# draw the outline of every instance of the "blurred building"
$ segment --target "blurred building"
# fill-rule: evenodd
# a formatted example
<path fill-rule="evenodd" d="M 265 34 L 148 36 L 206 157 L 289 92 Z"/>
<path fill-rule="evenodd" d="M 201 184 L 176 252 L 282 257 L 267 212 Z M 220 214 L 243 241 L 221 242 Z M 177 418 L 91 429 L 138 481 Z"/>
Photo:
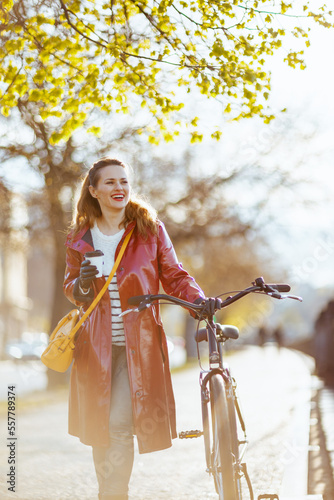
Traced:
<path fill-rule="evenodd" d="M 3 357 L 6 343 L 11 340 L 20 338 L 22 332 L 26 329 L 31 302 L 27 296 L 27 267 L 28 233 L 25 228 L 27 220 L 27 208 L 23 197 L 19 194 L 10 192 L 0 181 L 0 205 L 1 209 L 0 230 L 0 357 Z"/>

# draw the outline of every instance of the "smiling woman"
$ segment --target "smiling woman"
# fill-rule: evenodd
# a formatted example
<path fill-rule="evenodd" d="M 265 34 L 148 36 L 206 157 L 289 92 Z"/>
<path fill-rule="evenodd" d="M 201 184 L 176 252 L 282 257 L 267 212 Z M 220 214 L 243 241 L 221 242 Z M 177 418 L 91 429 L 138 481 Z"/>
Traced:
<path fill-rule="evenodd" d="M 176 436 L 175 407 L 169 365 L 167 342 L 158 306 L 146 310 L 140 315 L 119 316 L 128 306 L 128 299 L 132 296 L 159 292 L 160 283 L 168 294 L 192 302 L 205 299 L 203 292 L 178 261 L 172 244 L 162 222 L 158 220 L 155 210 L 132 193 L 127 167 L 120 161 L 112 158 L 103 158 L 92 165 L 84 180 L 72 229 L 68 237 L 64 291 L 69 300 L 86 310 L 103 287 L 125 238 L 132 232 L 130 240 L 108 289 L 81 328 L 76 341 L 70 383 L 69 432 L 93 448 L 93 456 L 99 487 L 99 499 L 128 499 L 128 487 L 134 456 L 133 434 L 136 434 L 140 454 L 168 448 Z M 98 268 L 85 258 L 85 253 L 100 250 L 103 254 L 102 276 L 97 276 Z"/>

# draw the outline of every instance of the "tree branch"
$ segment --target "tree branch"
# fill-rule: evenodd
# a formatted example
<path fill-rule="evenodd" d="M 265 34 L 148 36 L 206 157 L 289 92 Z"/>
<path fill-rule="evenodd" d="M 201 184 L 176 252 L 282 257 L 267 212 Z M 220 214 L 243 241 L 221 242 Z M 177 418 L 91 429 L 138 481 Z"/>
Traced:
<path fill-rule="evenodd" d="M 87 35 L 85 34 L 81 31 L 74 25 L 70 19 L 69 14 L 70 11 L 67 9 L 62 0 L 59 0 L 63 11 L 64 11 L 65 16 L 68 23 L 79 35 L 96 45 L 98 45 L 106 49 L 108 48 L 105 44 L 109 43 L 100 37 L 101 36 L 95 35 L 99 37 L 98 38 L 102 39 L 104 43 L 102 43 L 96 40 L 94 40 Z M 93 30 L 91 30 L 94 34 Z"/>
<path fill-rule="evenodd" d="M 308 15 L 304 15 L 288 14 L 280 12 L 274 12 L 257 9 L 251 8 L 238 4 L 237 7 L 245 10 L 248 11 L 252 10 L 257 13 L 262 14 L 266 14 L 274 16 L 280 16 L 296 18 L 306 18 L 310 17 Z"/>

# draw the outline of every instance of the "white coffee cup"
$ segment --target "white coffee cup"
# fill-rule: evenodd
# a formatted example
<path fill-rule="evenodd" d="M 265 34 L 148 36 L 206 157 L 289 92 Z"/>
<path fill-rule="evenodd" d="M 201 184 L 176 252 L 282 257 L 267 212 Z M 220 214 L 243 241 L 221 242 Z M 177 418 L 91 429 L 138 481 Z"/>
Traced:
<path fill-rule="evenodd" d="M 97 275 L 94 277 L 102 277 L 103 275 L 104 255 L 102 251 L 100 250 L 95 250 L 97 251 L 87 252 L 85 254 L 85 259 L 89 260 L 91 264 L 96 266 L 98 271 L 99 271 Z"/>

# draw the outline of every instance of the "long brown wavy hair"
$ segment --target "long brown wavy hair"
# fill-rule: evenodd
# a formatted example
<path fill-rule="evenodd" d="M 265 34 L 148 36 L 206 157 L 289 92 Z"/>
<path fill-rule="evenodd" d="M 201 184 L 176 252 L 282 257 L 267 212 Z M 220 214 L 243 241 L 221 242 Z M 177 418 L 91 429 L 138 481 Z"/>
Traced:
<path fill-rule="evenodd" d="M 72 223 L 70 228 L 71 238 L 74 238 L 85 226 L 93 227 L 96 219 L 102 216 L 101 209 L 98 200 L 90 195 L 89 185 L 96 187 L 100 177 L 100 170 L 106 166 L 115 165 L 120 166 L 125 169 L 126 173 L 130 173 L 128 167 L 121 161 L 117 159 L 109 157 L 103 157 L 93 164 L 84 178 L 82 184 L 81 191 Z M 137 229 L 142 236 L 146 239 L 149 231 L 156 235 L 158 231 L 158 224 L 157 213 L 153 207 L 143 198 L 135 194 L 130 190 L 130 199 L 125 209 L 124 217 L 121 223 L 125 228 L 131 221 L 136 221 L 137 225 Z"/>

